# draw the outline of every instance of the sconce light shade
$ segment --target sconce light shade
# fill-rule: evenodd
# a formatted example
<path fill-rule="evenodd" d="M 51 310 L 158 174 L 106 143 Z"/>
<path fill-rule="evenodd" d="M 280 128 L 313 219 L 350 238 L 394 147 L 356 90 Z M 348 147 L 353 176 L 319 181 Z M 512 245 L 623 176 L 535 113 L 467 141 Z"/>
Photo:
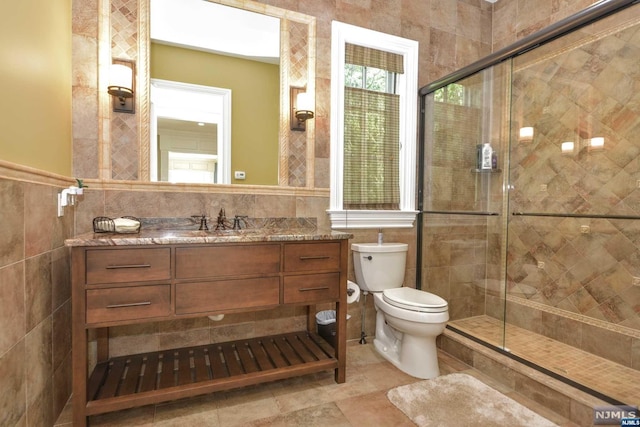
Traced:
<path fill-rule="evenodd" d="M 604 149 L 605 140 L 604 137 L 594 137 L 589 140 L 589 150 L 600 150 Z"/>
<path fill-rule="evenodd" d="M 135 69 L 135 64 L 133 61 L 114 59 L 110 69 L 108 93 L 113 96 L 113 111 L 118 112 L 135 113 L 134 95 Z"/>
<path fill-rule="evenodd" d="M 529 141 L 533 140 L 534 132 L 534 128 L 532 127 L 521 127 L 519 131 L 519 140 L 522 141 Z"/>
<path fill-rule="evenodd" d="M 305 121 L 312 118 L 314 117 L 311 95 L 305 92 L 306 88 L 290 87 L 290 93 L 291 111 L 290 124 L 291 130 L 298 131 L 306 131 Z"/>
<path fill-rule="evenodd" d="M 561 150 L 562 154 L 568 155 L 573 153 L 574 151 L 574 147 L 575 145 L 573 141 L 567 141 L 561 143 Z"/>

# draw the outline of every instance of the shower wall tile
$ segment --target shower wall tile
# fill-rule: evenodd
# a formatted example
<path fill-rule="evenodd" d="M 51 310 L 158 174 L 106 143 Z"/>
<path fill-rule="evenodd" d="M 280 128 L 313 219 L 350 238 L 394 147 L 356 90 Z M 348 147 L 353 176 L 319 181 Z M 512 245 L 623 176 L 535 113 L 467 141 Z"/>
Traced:
<path fill-rule="evenodd" d="M 583 324 L 582 340 L 581 349 L 621 364 L 625 366 L 632 366 L 632 337 L 587 324 Z"/>
<path fill-rule="evenodd" d="M 576 320 L 556 315 L 552 313 L 542 312 L 542 335 L 546 336 L 561 342 L 575 347 L 580 348 L 582 343 L 582 323 Z"/>
<path fill-rule="evenodd" d="M 506 321 L 511 324 L 541 334 L 543 333 L 542 316 L 542 312 L 532 308 L 524 306 L 515 306 L 508 301 L 506 311 Z M 508 345 L 508 336 L 507 338 L 507 347 Z"/>
<path fill-rule="evenodd" d="M 515 121 L 535 127 L 533 141 L 517 143 L 512 151 L 513 211 L 561 214 L 612 215 L 638 216 L 640 212 L 640 193 L 638 189 L 640 145 L 636 138 L 640 116 L 640 98 L 635 91 L 624 89 L 636 86 L 637 74 L 633 66 L 629 67 L 628 58 L 639 53 L 637 7 L 621 13 L 627 21 L 618 28 L 622 21 L 620 17 L 612 18 L 572 35 L 575 48 L 557 53 L 558 46 L 552 42 L 538 52 L 519 57 L 514 75 L 513 105 Z M 640 245 L 637 221 L 609 219 L 547 218 L 541 219 L 524 218 L 512 222 L 509 231 L 510 238 L 509 257 L 514 261 L 508 270 L 511 289 L 526 285 L 536 291 L 523 296 L 553 306 L 575 311 L 595 319 L 634 329 L 640 329 L 636 292 L 631 291 L 633 278 L 640 276 Z M 605 146 L 598 150 L 591 150 L 585 144 L 594 136 L 605 137 Z M 576 147 L 572 154 L 561 155 L 559 141 L 575 141 Z M 611 35 L 594 38 L 596 31 Z M 542 270 L 534 268 L 542 262 L 547 266 Z M 584 37 L 588 42 L 577 43 Z"/>

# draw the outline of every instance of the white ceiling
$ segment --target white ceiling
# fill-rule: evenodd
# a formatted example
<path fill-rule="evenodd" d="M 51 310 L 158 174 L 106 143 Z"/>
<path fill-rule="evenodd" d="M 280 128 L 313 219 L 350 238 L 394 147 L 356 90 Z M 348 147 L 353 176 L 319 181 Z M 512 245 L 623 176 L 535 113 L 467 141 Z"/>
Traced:
<path fill-rule="evenodd" d="M 280 39 L 280 20 L 277 18 L 214 3 L 204 0 L 150 0 L 150 34 L 153 41 L 168 44 L 195 48 L 201 50 L 261 60 L 272 63 L 279 63 Z"/>

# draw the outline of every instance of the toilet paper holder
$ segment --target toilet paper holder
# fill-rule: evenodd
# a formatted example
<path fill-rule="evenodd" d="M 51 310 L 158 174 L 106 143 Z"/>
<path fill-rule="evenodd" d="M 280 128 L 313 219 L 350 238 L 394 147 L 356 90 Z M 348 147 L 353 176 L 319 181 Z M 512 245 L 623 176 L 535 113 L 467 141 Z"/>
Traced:
<path fill-rule="evenodd" d="M 352 296 L 355 291 L 355 289 L 349 288 L 347 290 L 347 294 L 348 296 Z"/>

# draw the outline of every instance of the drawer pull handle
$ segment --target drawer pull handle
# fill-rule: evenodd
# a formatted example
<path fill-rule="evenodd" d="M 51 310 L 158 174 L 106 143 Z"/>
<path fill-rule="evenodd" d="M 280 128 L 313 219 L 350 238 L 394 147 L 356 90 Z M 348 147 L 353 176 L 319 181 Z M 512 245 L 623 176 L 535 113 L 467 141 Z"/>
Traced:
<path fill-rule="evenodd" d="M 303 261 L 308 260 L 313 260 L 328 259 L 331 257 L 329 256 L 300 256 L 299 259 Z"/>
<path fill-rule="evenodd" d="M 105 268 L 108 269 L 116 269 L 135 268 L 149 268 L 152 266 L 149 264 L 132 264 L 130 265 L 110 265 Z"/>
<path fill-rule="evenodd" d="M 317 287 L 303 288 L 299 288 L 300 293 L 301 292 L 312 291 L 324 290 L 328 290 L 330 288 L 327 286 L 323 286 L 325 287 Z"/>
<path fill-rule="evenodd" d="M 118 308 L 133 307 L 140 306 L 151 305 L 151 301 L 145 301 L 143 302 L 116 304 L 108 305 L 105 307 L 109 309 L 114 308 Z"/>

